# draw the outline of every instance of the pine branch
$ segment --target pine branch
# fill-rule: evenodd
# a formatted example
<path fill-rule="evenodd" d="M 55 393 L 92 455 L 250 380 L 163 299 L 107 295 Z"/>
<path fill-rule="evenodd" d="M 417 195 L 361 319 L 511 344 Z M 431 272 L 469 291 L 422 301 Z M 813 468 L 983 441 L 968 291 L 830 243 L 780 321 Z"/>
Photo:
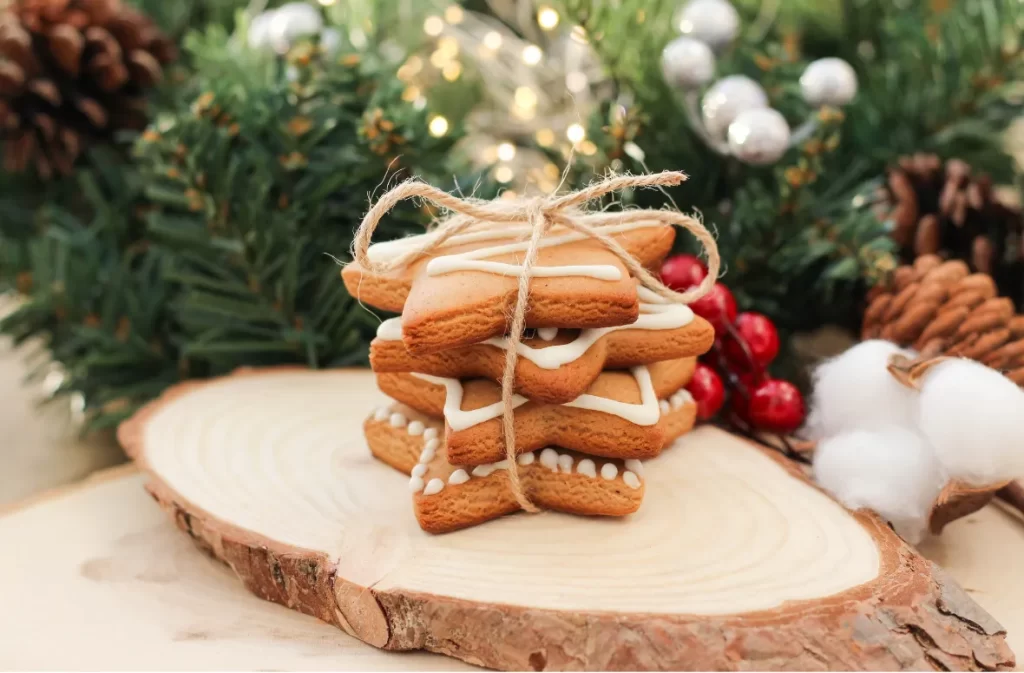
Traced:
<path fill-rule="evenodd" d="M 68 375 L 60 393 L 82 392 L 93 428 L 110 425 L 179 379 L 224 374 L 237 367 L 292 363 L 320 367 L 362 364 L 379 319 L 362 308 L 344 290 L 335 258 L 344 259 L 370 194 L 380 189 L 382 175 L 392 180 L 418 174 L 439 185 L 462 173 L 471 186 L 478 176 L 467 172 L 453 149 L 458 132 L 437 139 L 427 132 L 428 112 L 403 101 L 393 65 L 368 52 L 345 52 L 329 57 L 313 43 L 296 46 L 286 61 L 262 53 L 238 52 L 224 30 L 217 28 L 187 40 L 196 75 L 173 101 L 135 143 L 132 163 L 107 163 L 96 153 L 77 177 L 75 208 L 65 208 L 52 201 L 34 218 L 19 217 L 3 227 L 5 237 L 21 236 L 33 282 L 29 301 L 0 325 L 0 329 L 18 339 L 43 336 Z M 382 239 L 422 229 L 429 214 L 409 205 L 379 227 Z M 11 195 L 9 207 L 17 214 L 18 200 Z"/>

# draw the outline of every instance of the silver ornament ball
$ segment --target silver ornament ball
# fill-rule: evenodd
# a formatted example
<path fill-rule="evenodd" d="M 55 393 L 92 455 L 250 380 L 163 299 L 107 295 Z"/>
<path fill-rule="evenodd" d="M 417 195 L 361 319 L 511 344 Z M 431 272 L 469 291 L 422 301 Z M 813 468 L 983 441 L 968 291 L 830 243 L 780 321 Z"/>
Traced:
<path fill-rule="evenodd" d="M 342 42 L 342 35 L 337 29 L 329 27 L 323 29 L 320 35 L 320 45 L 328 55 L 334 55 L 338 50 Z"/>
<path fill-rule="evenodd" d="M 730 75 L 715 82 L 704 95 L 701 106 L 703 123 L 708 132 L 717 140 L 723 140 L 730 125 L 742 111 L 767 107 L 768 99 L 764 90 L 755 80 L 743 75 Z"/>
<path fill-rule="evenodd" d="M 829 106 L 841 106 L 851 102 L 857 93 L 858 85 L 856 73 L 850 64 L 840 58 L 830 57 L 816 60 L 809 64 L 800 78 L 801 93 L 806 102 L 814 107 Z"/>
<path fill-rule="evenodd" d="M 689 0 L 680 10 L 676 18 L 676 25 L 682 34 L 694 38 L 707 44 L 714 50 L 720 50 L 733 42 L 738 34 L 740 21 L 737 11 L 728 0 Z"/>
<path fill-rule="evenodd" d="M 670 86 L 683 89 L 691 89 L 700 87 L 708 83 L 713 77 L 715 66 L 715 58 L 710 48 L 704 43 L 689 37 L 683 36 L 675 39 L 666 46 L 662 53 L 662 69 L 665 80 Z"/>
<path fill-rule="evenodd" d="M 319 34 L 323 27 L 323 20 L 320 11 L 315 7 L 304 2 L 292 2 L 275 9 L 270 19 L 268 33 L 271 46 L 278 52 L 286 52 L 296 40 Z"/>
<path fill-rule="evenodd" d="M 730 153 L 745 163 L 760 165 L 775 163 L 783 156 L 789 147 L 790 135 L 790 128 L 783 116 L 776 110 L 767 107 L 758 109 L 751 109 L 741 112 L 730 125 L 728 129 L 728 142 Z"/>

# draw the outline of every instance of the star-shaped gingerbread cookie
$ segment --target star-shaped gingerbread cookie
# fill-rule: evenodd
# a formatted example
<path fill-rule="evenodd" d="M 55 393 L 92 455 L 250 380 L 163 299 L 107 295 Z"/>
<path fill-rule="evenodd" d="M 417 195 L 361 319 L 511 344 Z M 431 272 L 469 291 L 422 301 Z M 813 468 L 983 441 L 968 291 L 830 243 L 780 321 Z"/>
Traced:
<path fill-rule="evenodd" d="M 601 457 L 646 459 L 658 455 L 676 435 L 671 432 L 670 417 L 683 416 L 682 431 L 688 430 L 695 420 L 696 408 L 683 387 L 690 379 L 695 367 L 695 358 L 683 358 L 634 368 L 628 371 L 607 371 L 598 376 L 585 393 L 567 404 L 550 404 L 531 401 L 514 395 L 516 452 L 523 453 L 556 445 Z M 412 373 L 377 374 L 378 385 L 385 394 L 428 416 L 446 419 L 446 459 L 453 465 L 478 465 L 500 461 L 505 455 L 501 422 L 502 407 L 500 385 L 485 379 L 457 380 Z"/>
<path fill-rule="evenodd" d="M 700 355 L 710 348 L 714 339 L 714 328 L 685 305 L 672 303 L 639 285 L 640 317 L 630 325 L 579 330 L 561 330 L 554 328 L 533 329 L 521 343 L 515 372 L 514 391 L 531 400 L 556 404 L 566 403 L 581 396 L 604 369 L 624 369 L 653 362 Z M 441 377 L 462 379 L 480 377 L 500 382 L 503 374 L 508 340 L 504 337 L 491 338 L 485 342 L 425 355 L 414 355 L 405 348 L 402 338 L 400 318 L 392 318 L 382 323 L 370 348 L 371 367 L 378 373 L 416 372 Z"/>
<path fill-rule="evenodd" d="M 506 460 L 475 466 L 455 466 L 446 460 L 443 448 L 443 424 L 398 403 L 378 410 L 364 422 L 365 433 L 372 453 L 381 460 L 410 476 L 409 485 L 418 522 L 426 532 L 445 533 L 474 525 L 517 511 L 520 507 L 509 486 Z M 542 450 L 520 454 L 516 462 L 525 495 L 543 509 L 593 516 L 623 516 L 638 510 L 644 494 L 643 465 L 637 460 L 596 459 L 574 451 L 547 447 Z"/>
<path fill-rule="evenodd" d="M 441 248 L 423 256 L 402 269 L 378 275 L 352 262 L 341 273 L 348 291 L 360 301 L 387 311 L 401 313 L 401 338 L 410 353 L 421 355 L 481 342 L 506 334 L 531 229 L 523 223 L 505 227 L 472 230 L 452 237 Z M 600 243 L 562 227 L 554 227 L 544 236 L 531 276 L 526 327 L 581 329 L 625 325 L 634 322 L 640 314 L 636 285 L 622 261 Z M 601 228 L 641 264 L 654 269 L 669 252 L 676 236 L 673 226 L 642 221 L 607 225 Z M 369 261 L 384 263 L 421 244 L 435 234 L 427 234 L 371 245 L 368 254 Z"/>

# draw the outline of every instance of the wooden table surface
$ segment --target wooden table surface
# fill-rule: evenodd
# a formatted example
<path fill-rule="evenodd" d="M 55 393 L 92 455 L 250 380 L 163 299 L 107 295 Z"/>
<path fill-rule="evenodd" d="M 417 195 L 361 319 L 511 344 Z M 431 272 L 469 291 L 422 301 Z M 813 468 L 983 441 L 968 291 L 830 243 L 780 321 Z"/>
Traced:
<path fill-rule="evenodd" d="M 104 471 L 83 483 L 48 493 L 0 513 L 0 534 L 5 550 L 0 556 L 0 635 L 0 669 L 207 669 L 463 670 L 467 665 L 435 655 L 381 652 L 361 643 L 333 627 L 249 595 L 226 568 L 196 550 L 186 536 L 177 530 L 143 490 L 143 478 L 131 465 Z M 1007 628 L 1009 645 L 1022 656 L 1024 645 L 1024 519 L 995 505 L 951 525 L 941 537 L 925 543 L 924 554 L 947 568 L 966 590 Z"/>

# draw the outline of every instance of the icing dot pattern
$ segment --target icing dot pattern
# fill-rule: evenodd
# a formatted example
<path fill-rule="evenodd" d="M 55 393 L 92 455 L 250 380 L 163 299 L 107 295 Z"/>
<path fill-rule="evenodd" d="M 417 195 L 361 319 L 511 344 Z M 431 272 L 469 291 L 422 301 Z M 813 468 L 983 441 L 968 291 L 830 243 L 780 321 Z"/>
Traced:
<path fill-rule="evenodd" d="M 435 458 L 441 446 L 437 428 L 427 428 L 418 420 L 408 421 L 403 414 L 383 406 L 374 412 L 374 419 L 382 422 L 386 419 L 392 427 L 405 429 L 409 436 L 424 437 L 424 445 L 417 464 L 413 467 L 409 481 L 409 490 L 414 494 L 421 493 L 425 496 L 435 495 L 443 491 L 446 485 L 445 481 L 435 478 L 425 482 L 424 477 L 429 468 L 428 464 Z M 570 453 L 559 453 L 556 449 L 548 447 L 540 451 L 539 463 L 553 472 L 568 474 L 577 473 L 594 479 L 598 477 L 597 466 L 592 459 L 584 458 L 577 463 Z M 473 478 L 484 478 L 499 470 L 508 469 L 508 460 L 502 460 L 497 462 L 454 470 L 447 479 L 447 485 L 461 485 Z M 637 474 L 641 474 L 641 460 L 632 459 L 624 462 L 627 470 L 622 473 L 623 482 L 633 490 L 642 486 Z M 615 464 L 605 463 L 600 470 L 600 476 L 606 480 L 614 480 L 620 471 Z M 529 452 L 518 455 L 516 462 L 521 466 L 528 466 L 538 461 L 537 452 Z"/>

